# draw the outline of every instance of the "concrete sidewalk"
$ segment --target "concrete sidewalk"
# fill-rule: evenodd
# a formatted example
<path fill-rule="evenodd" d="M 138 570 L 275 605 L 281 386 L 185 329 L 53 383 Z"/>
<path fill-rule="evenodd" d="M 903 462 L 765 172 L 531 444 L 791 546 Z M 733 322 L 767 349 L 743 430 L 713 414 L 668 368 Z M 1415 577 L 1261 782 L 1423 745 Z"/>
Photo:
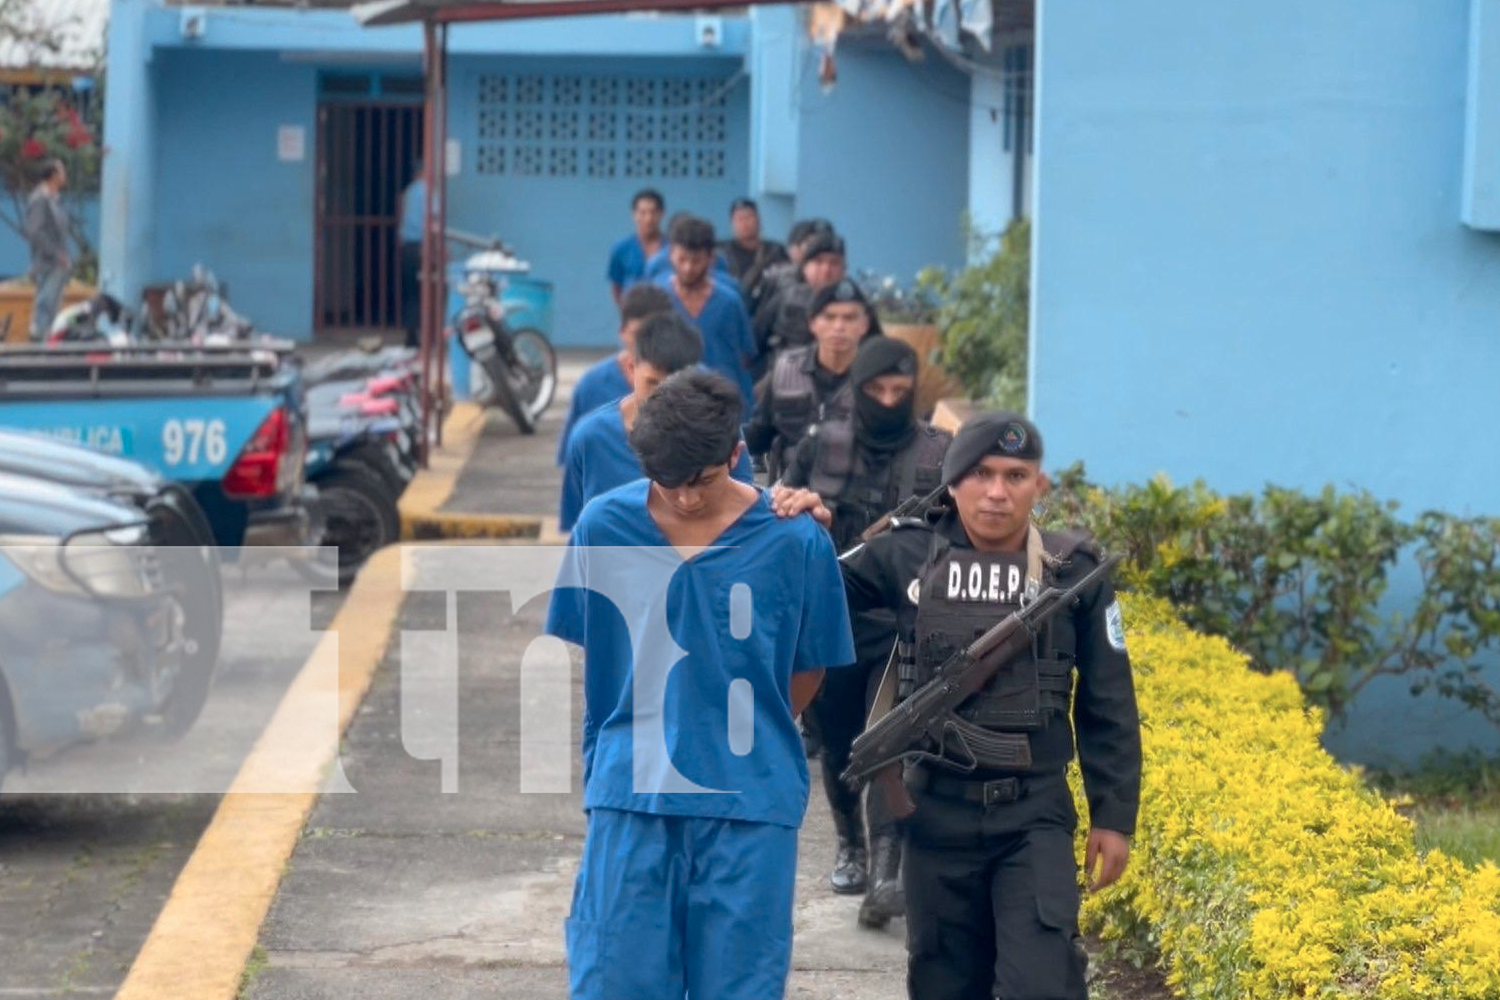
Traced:
<path fill-rule="evenodd" d="M 582 842 L 583 822 L 577 776 L 570 794 L 520 794 L 522 654 L 540 631 L 545 601 L 532 601 L 513 614 L 507 593 L 490 592 L 457 599 L 459 760 L 457 793 L 442 794 L 439 763 L 410 757 L 402 741 L 400 643 L 393 640 L 344 740 L 341 765 L 358 794 L 325 794 L 319 799 L 289 860 L 239 992 L 255 1000 L 303 998 L 486 997 L 540 1000 L 567 996 L 562 929 Z M 878 933 L 854 925 L 858 900 L 831 895 L 824 879 L 835 848 L 828 812 L 815 776 L 812 802 L 801 838 L 792 997 L 895 1000 L 905 996 L 903 924 Z M 547 522 L 554 516 L 559 476 L 551 461 L 570 386 L 590 358 L 564 357 L 564 387 L 537 435 L 523 438 L 503 417 L 491 416 L 442 509 L 445 514 L 530 515 Z M 393 630 L 441 630 L 448 615 L 444 594 L 413 592 L 405 598 Z M 581 671 L 575 661 L 572 682 L 574 733 L 556 745 L 576 763 Z"/>

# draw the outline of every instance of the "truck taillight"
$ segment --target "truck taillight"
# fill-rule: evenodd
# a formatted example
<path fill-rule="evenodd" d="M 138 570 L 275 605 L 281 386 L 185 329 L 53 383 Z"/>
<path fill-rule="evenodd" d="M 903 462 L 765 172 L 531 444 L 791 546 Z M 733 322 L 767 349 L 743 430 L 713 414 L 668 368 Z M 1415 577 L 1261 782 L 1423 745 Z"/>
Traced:
<path fill-rule="evenodd" d="M 278 407 L 268 415 L 245 446 L 222 481 L 222 487 L 226 495 L 233 498 L 267 498 L 276 496 L 283 484 L 280 472 L 287 459 L 292 441 L 291 428 L 284 409 Z"/>

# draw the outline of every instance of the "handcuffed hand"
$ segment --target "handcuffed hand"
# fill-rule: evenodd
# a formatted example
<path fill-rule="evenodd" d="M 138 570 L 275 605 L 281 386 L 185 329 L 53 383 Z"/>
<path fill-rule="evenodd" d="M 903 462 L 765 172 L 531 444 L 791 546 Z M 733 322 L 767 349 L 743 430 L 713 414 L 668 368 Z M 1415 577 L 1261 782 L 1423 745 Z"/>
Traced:
<path fill-rule="evenodd" d="M 1130 845 L 1127 837 L 1115 831 L 1095 828 L 1090 830 L 1086 847 L 1085 872 L 1089 880 L 1089 888 L 1091 892 L 1101 891 L 1116 882 L 1124 872 L 1128 864 Z"/>

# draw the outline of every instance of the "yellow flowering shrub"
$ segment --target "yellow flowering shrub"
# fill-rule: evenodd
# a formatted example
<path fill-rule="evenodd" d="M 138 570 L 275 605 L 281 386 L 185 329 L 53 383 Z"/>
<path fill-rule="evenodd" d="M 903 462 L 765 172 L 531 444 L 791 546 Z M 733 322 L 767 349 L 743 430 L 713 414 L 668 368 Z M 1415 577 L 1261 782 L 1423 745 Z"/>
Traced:
<path fill-rule="evenodd" d="M 1500 870 L 1490 863 L 1474 869 L 1439 853 L 1418 854 L 1410 822 L 1325 753 L 1319 743 L 1322 715 L 1307 705 L 1290 674 L 1257 674 L 1225 641 L 1187 629 L 1163 600 L 1130 594 L 1122 598 L 1143 728 L 1144 772 L 1141 813 L 1127 874 L 1116 887 L 1086 900 L 1083 923 L 1102 937 L 1150 947 L 1161 954 L 1173 989 L 1191 1000 L 1261 1000 L 1326 997 L 1390 1000 L 1500 998 Z"/>

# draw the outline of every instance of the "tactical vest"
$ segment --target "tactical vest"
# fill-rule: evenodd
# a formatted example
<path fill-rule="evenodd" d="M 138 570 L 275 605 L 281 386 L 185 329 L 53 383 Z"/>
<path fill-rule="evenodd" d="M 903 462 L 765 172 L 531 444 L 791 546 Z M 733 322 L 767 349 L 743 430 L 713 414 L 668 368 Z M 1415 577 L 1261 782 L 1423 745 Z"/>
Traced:
<path fill-rule="evenodd" d="M 822 497 L 833 512 L 835 544 L 841 549 L 853 543 L 858 534 L 910 496 L 931 493 L 941 482 L 941 467 L 951 436 L 919 422 L 919 431 L 910 443 L 877 468 L 869 468 L 867 450 L 859 447 L 855 437 L 852 412 L 818 422 L 808 432 L 807 447 L 816 448 L 807 487 Z"/>
<path fill-rule="evenodd" d="M 788 286 L 779 295 L 776 312 L 769 339 L 770 350 L 783 352 L 813 344 L 813 338 L 809 324 L 811 303 L 818 291 L 805 282 Z"/>
<path fill-rule="evenodd" d="M 853 397 L 847 381 L 827 399 L 821 399 L 813 372 L 816 366 L 815 345 L 784 352 L 777 357 L 771 377 L 771 415 L 777 438 L 774 448 L 777 459 L 783 469 L 790 465 L 790 452 L 805 436 L 810 426 L 827 419 L 846 418 L 852 413 Z"/>
<path fill-rule="evenodd" d="M 933 678 L 947 660 L 1051 583 L 1054 570 L 1083 540 L 1071 535 L 1044 536 L 1032 527 L 1026 552 L 992 554 L 950 547 L 946 539 L 934 531 L 926 565 L 920 575 L 914 649 L 904 642 L 898 651 L 902 698 Z M 1068 714 L 1076 647 L 1072 617 L 1065 612 L 1052 618 L 1032 640 L 1031 649 L 1011 659 L 984 688 L 956 709 L 943 750 L 956 767 L 1025 771 L 1031 766 L 1029 734 L 1040 730 Z"/>

